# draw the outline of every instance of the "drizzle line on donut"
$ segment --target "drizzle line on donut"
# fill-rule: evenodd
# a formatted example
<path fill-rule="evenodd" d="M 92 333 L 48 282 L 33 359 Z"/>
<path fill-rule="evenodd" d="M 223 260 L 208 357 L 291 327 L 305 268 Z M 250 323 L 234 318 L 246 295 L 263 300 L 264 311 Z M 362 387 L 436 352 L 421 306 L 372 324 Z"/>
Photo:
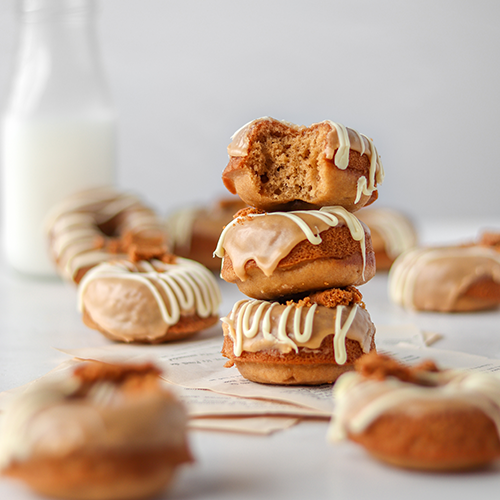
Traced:
<path fill-rule="evenodd" d="M 235 219 L 225 227 L 220 236 L 214 255 L 223 259 L 226 252 L 225 243 L 226 235 L 234 228 L 238 228 L 238 224 L 244 223 L 246 218 L 265 218 L 267 222 L 278 217 L 286 218 L 292 221 L 302 233 L 293 246 L 306 238 L 312 245 L 319 245 L 322 241 L 318 226 L 322 225 L 325 229 L 338 226 L 341 219 L 345 222 L 353 239 L 359 242 L 363 261 L 363 268 L 362 275 L 364 280 L 366 261 L 366 244 L 364 228 L 356 216 L 349 212 L 344 207 L 323 207 L 319 210 L 315 210 L 250 214 L 243 217 L 239 217 Z M 266 247 L 257 255 L 246 255 L 241 256 L 228 252 L 236 274 L 241 281 L 246 281 L 245 264 L 252 258 L 267 277 L 271 276 L 281 260 L 290 252 L 291 248 L 283 247 L 279 249 L 274 249 L 274 257 L 270 260 L 270 248 Z M 313 227 L 303 219 L 310 218 L 316 219 L 317 223 L 312 223 Z M 258 243 L 257 235 L 254 241 Z"/>
<path fill-rule="evenodd" d="M 220 291 L 211 272 L 203 266 L 191 260 L 177 257 L 176 264 L 167 264 L 157 260 L 134 263 L 127 261 L 110 262 L 101 264 L 90 270 L 84 277 L 79 286 L 79 310 L 83 313 L 83 296 L 88 285 L 92 280 L 107 278 L 115 278 L 139 282 L 145 285 L 156 300 L 164 322 L 169 326 L 176 324 L 179 320 L 182 312 L 196 310 L 196 314 L 203 319 L 217 314 L 221 301 Z M 158 289 L 165 293 L 165 299 Z"/>
<path fill-rule="evenodd" d="M 326 159 L 334 159 L 334 163 L 339 169 L 344 170 L 348 167 L 349 161 L 349 153 L 350 149 L 357 150 L 361 156 L 366 153 L 370 160 L 369 180 L 363 175 L 358 179 L 357 186 L 357 193 L 354 204 L 358 203 L 362 195 L 370 196 L 376 188 L 375 183 L 382 183 L 384 176 L 384 170 L 378 154 L 372 140 L 366 136 L 353 129 L 349 129 L 343 125 L 329 120 L 324 121 L 331 126 L 332 130 L 328 135 L 328 145 L 326 149 Z M 336 142 L 338 142 L 337 152 L 334 156 Z M 369 146 L 369 151 L 366 150 L 365 139 Z"/>
<path fill-rule="evenodd" d="M 300 345 L 306 345 L 312 339 L 317 304 L 307 307 L 293 303 L 285 306 L 279 317 L 277 332 L 273 334 L 272 315 L 273 309 L 282 305 L 278 303 L 251 299 L 242 299 L 235 304 L 229 316 L 222 318 L 223 322 L 228 325 L 233 342 L 233 351 L 235 356 L 240 356 L 244 350 L 243 343 L 245 339 L 253 339 L 260 333 L 269 344 L 276 348 L 286 345 L 298 353 Z M 336 306 L 335 318 L 331 330 L 326 334 L 331 334 L 333 329 L 333 349 L 336 364 L 343 365 L 347 360 L 345 341 L 358 310 L 358 304 L 354 304 L 342 325 L 342 317 L 346 306 Z M 292 331 L 288 331 L 287 327 L 288 319 L 293 310 L 293 324 Z"/>

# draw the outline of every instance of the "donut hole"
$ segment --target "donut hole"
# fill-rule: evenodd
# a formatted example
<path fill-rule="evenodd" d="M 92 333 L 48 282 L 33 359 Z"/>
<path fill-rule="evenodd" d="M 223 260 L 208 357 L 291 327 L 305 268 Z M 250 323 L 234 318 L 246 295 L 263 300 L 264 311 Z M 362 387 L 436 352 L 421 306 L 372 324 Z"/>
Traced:
<path fill-rule="evenodd" d="M 126 221 L 127 217 L 127 213 L 120 213 L 107 220 L 100 221 L 96 221 L 97 228 L 106 236 L 110 238 L 118 238 L 120 235 L 120 229 Z"/>

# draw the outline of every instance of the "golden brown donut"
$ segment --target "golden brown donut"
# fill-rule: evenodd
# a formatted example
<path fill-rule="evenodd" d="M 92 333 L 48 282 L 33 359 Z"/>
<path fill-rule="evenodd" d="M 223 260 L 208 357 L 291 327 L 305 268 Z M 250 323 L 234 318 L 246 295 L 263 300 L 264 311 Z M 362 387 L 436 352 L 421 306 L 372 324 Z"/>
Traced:
<path fill-rule="evenodd" d="M 237 302 L 228 316 L 222 319 L 224 338 L 222 354 L 230 360 L 225 366 L 236 365 L 242 376 L 249 380 L 267 384 L 290 385 L 316 385 L 334 382 L 340 374 L 353 368 L 353 362 L 365 353 L 375 349 L 374 338 L 375 328 L 361 300 L 361 294 L 354 287 L 344 290 L 336 289 L 315 293 L 299 301 L 289 301 L 285 304 L 250 299 Z"/>
<path fill-rule="evenodd" d="M 102 262 L 119 258 L 129 258 L 138 251 L 146 258 L 158 257 L 166 252 L 168 245 L 168 235 L 164 224 L 153 210 L 144 205 L 138 197 L 129 193 L 122 193 L 110 187 L 86 190 L 72 195 L 53 208 L 47 219 L 47 230 L 50 250 L 58 271 L 65 279 L 78 283 L 89 269 Z"/>
<path fill-rule="evenodd" d="M 318 208 L 322 206 L 342 206 L 352 213 L 377 199 L 377 185 L 383 181 L 384 173 L 380 159 L 371 139 L 353 130 L 328 120 L 306 127 L 265 117 L 248 123 L 234 134 L 228 148 L 229 162 L 222 176 L 225 186 L 231 193 L 236 194 L 247 204 L 266 211 L 311 208 Z"/>
<path fill-rule="evenodd" d="M 236 283 L 241 292 L 253 298 L 270 300 L 315 290 L 361 285 L 373 277 L 375 270 L 375 261 L 369 231 L 355 216 L 341 207 L 324 207 L 320 210 L 262 213 L 250 209 L 241 211 L 233 222 L 226 227 L 221 235 L 215 254 L 224 258 L 220 277 L 229 282 Z"/>
<path fill-rule="evenodd" d="M 92 362 L 78 367 L 72 377 L 61 382 L 39 386 L 23 394 L 5 413 L 0 442 L 1 474 L 24 482 L 38 494 L 59 498 L 79 500 L 131 500 L 147 498 L 161 492 L 171 481 L 178 465 L 192 461 L 186 438 L 186 414 L 184 408 L 159 382 L 159 372 L 153 365 L 114 365 Z"/>
<path fill-rule="evenodd" d="M 212 271 L 220 273 L 221 261 L 214 253 L 221 232 L 226 224 L 231 222 L 235 213 L 244 208 L 245 204 L 238 197 L 230 198 L 226 197 L 215 202 L 211 207 L 194 207 L 182 209 L 174 213 L 168 218 L 167 223 L 173 254 L 199 262 Z"/>
<path fill-rule="evenodd" d="M 392 266 L 389 276 L 389 295 L 392 301 L 408 309 L 444 312 L 464 312 L 490 309 L 500 306 L 500 247 L 492 243 L 495 233 L 490 233 L 477 244 L 460 246 L 415 248 L 401 255 Z"/>
<path fill-rule="evenodd" d="M 415 227 L 411 220 L 401 212 L 395 209 L 374 207 L 369 207 L 356 212 L 358 219 L 367 225 L 370 230 L 373 248 L 375 253 L 376 267 L 377 271 L 388 271 L 396 258 L 402 253 L 416 246 L 417 242 L 417 235 Z"/>
<path fill-rule="evenodd" d="M 221 301 L 220 289 L 212 273 L 199 263 L 178 257 L 171 256 L 163 261 L 157 260 L 133 262 L 127 261 L 112 261 L 100 264 L 89 271 L 78 286 L 79 308 L 85 324 L 91 328 L 98 330 L 110 339 L 127 342 L 157 343 L 185 338 L 213 325 L 218 321 L 218 311 Z"/>
<path fill-rule="evenodd" d="M 483 466 L 500 457 L 500 412 L 498 404 L 500 400 L 500 378 L 494 374 L 451 371 L 438 371 L 431 361 L 416 367 L 408 368 L 385 356 L 370 354 L 365 356 L 356 363 L 356 372 L 346 374 L 339 378 L 334 388 L 335 409 L 328 437 L 334 442 L 347 438 L 362 445 L 371 455 L 389 464 L 405 468 L 435 471 L 449 471 L 476 468 Z"/>

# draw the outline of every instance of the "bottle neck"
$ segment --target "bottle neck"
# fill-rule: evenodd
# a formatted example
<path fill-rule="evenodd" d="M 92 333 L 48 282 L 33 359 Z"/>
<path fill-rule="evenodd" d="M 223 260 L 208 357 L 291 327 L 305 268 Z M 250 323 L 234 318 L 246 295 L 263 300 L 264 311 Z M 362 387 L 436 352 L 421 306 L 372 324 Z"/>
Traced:
<path fill-rule="evenodd" d="M 19 112 L 38 113 L 70 112 L 72 108 L 91 107 L 97 105 L 110 107 L 107 89 L 103 79 L 95 28 L 95 0 L 23 0 L 20 4 L 20 42 L 9 107 Z"/>
<path fill-rule="evenodd" d="M 47 13 L 43 11 L 25 12 L 21 18 L 20 31 L 20 44 L 19 48 L 21 63 L 26 63 L 21 59 L 26 58 L 30 59 L 37 55 L 49 58 L 53 70 L 62 66 L 79 71 L 94 65 L 98 50 L 97 47 L 94 18 L 87 13 L 76 15 L 72 12 Z"/>

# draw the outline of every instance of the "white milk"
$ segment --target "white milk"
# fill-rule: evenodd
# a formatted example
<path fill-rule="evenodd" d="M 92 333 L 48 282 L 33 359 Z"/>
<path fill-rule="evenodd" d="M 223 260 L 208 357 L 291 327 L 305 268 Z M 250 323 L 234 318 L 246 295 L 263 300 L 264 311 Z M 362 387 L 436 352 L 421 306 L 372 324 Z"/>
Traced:
<path fill-rule="evenodd" d="M 6 115 L 3 124 L 3 171 L 2 188 L 4 247 L 8 263 L 20 272 L 42 276 L 55 275 L 55 268 L 49 256 L 44 224 L 46 215 L 53 205 L 74 192 L 91 187 L 113 184 L 115 155 L 115 120 L 110 118 L 79 118 L 22 117 Z"/>

